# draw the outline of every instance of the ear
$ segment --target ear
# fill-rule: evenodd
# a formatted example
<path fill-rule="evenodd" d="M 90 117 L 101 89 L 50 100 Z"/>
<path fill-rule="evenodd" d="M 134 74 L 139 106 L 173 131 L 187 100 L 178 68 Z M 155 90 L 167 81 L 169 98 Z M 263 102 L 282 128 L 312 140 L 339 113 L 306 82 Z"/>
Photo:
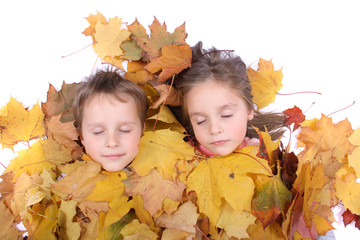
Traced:
<path fill-rule="evenodd" d="M 250 110 L 248 114 L 248 121 L 251 121 L 254 117 L 254 110 Z"/>

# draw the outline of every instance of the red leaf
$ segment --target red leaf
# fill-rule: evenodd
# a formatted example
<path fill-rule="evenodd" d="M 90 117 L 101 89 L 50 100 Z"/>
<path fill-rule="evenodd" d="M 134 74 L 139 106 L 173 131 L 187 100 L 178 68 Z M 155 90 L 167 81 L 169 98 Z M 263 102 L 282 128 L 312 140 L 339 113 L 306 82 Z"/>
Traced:
<path fill-rule="evenodd" d="M 293 131 L 300 127 L 300 125 L 299 123 L 303 122 L 305 119 L 305 115 L 303 114 L 301 109 L 296 106 L 293 107 L 282 112 L 287 115 L 287 119 L 286 119 L 285 123 L 290 126 L 293 123 L 295 123 Z"/>

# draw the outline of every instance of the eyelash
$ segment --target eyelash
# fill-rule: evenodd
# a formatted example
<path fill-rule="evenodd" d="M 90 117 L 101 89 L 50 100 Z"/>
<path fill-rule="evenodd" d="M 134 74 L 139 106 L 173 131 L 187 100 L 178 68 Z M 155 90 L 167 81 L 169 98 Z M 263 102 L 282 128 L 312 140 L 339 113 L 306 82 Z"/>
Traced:
<path fill-rule="evenodd" d="M 199 122 L 197 122 L 197 125 L 201 125 L 202 124 L 207 121 L 205 120 Z"/>
<path fill-rule="evenodd" d="M 128 133 L 132 130 L 119 130 L 120 132 L 124 133 Z"/>
<path fill-rule="evenodd" d="M 220 117 L 227 118 L 234 116 L 232 115 L 234 114 L 230 114 L 228 115 L 223 115 Z"/>

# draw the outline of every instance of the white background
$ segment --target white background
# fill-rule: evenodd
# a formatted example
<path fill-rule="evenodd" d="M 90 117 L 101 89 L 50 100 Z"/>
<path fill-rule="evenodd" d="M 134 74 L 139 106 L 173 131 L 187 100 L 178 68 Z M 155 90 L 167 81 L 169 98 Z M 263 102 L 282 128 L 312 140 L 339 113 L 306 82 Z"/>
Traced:
<path fill-rule="evenodd" d="M 142 0 L 82 1 L 24 1 L 1 1 L 0 6 L 1 11 L 0 18 L 0 81 L 0 107 L 6 104 L 12 96 L 29 108 L 38 102 L 45 102 L 49 83 L 60 89 L 63 81 L 67 83 L 79 82 L 92 72 L 97 57 L 91 46 L 67 58 L 61 58 L 92 43 L 92 39 L 80 33 L 89 25 L 85 17 L 98 11 L 108 18 L 115 17 L 123 17 L 123 21 L 131 24 L 136 18 L 145 27 L 151 24 L 155 16 L 161 23 L 166 22 L 169 33 L 185 22 L 188 35 L 186 42 L 191 46 L 202 40 L 205 47 L 215 46 L 219 49 L 230 49 L 240 56 L 248 66 L 257 63 L 259 57 L 273 61 L 276 69 L 283 68 L 283 87 L 279 92 L 286 93 L 302 91 L 318 91 L 323 95 L 305 94 L 286 96 L 277 96 L 275 103 L 268 107 L 269 110 L 282 111 L 295 105 L 304 110 L 307 119 L 320 118 L 322 114 L 326 115 L 350 105 L 355 101 L 354 105 L 331 116 L 335 122 L 348 118 L 354 129 L 360 127 L 359 74 L 360 39 L 359 28 L 360 20 L 359 7 L 357 1 L 230 1 L 194 0 L 170 1 Z M 352 225 L 345 229 L 341 223 L 334 223 L 336 239 L 359 236 L 359 231 L 354 231 Z M 12 151 L 0 150 L 0 161 L 5 164 L 16 155 Z"/>

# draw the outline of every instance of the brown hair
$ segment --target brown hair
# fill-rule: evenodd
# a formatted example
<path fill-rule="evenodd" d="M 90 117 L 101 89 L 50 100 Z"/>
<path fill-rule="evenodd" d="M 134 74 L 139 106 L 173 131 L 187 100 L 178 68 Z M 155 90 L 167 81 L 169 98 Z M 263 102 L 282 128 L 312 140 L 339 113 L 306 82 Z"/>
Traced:
<path fill-rule="evenodd" d="M 193 48 L 192 46 L 193 60 L 192 67 L 180 73 L 174 82 L 174 87 L 180 90 L 183 96 L 183 119 L 186 126 L 189 130 L 191 135 L 193 134 L 188 114 L 186 100 L 187 93 L 194 87 L 210 79 L 212 79 L 234 90 L 246 103 L 249 110 L 254 110 L 254 119 L 248 122 L 248 127 L 246 136 L 251 137 L 258 137 L 258 134 L 252 126 L 256 127 L 263 131 L 267 129 L 273 140 L 280 138 L 284 132 L 286 116 L 282 113 L 264 113 L 255 109 L 251 92 L 251 86 L 247 74 L 246 66 L 240 57 L 233 54 L 229 51 L 219 51 L 215 47 L 205 51 L 202 47 L 202 42 L 198 42 Z"/>
<path fill-rule="evenodd" d="M 95 74 L 91 75 L 84 80 L 80 85 L 75 96 L 72 108 L 74 113 L 75 121 L 75 125 L 78 130 L 81 130 L 83 117 L 83 111 L 85 106 L 87 102 L 95 96 L 101 94 L 108 94 L 115 97 L 118 100 L 122 102 L 127 102 L 124 98 L 125 95 L 130 97 L 134 100 L 137 107 L 137 111 L 142 125 L 144 124 L 146 118 L 146 114 L 148 109 L 148 104 L 147 97 L 145 93 L 141 87 L 130 81 L 124 79 L 117 71 L 113 69 L 108 68 L 105 70 L 98 70 Z"/>

